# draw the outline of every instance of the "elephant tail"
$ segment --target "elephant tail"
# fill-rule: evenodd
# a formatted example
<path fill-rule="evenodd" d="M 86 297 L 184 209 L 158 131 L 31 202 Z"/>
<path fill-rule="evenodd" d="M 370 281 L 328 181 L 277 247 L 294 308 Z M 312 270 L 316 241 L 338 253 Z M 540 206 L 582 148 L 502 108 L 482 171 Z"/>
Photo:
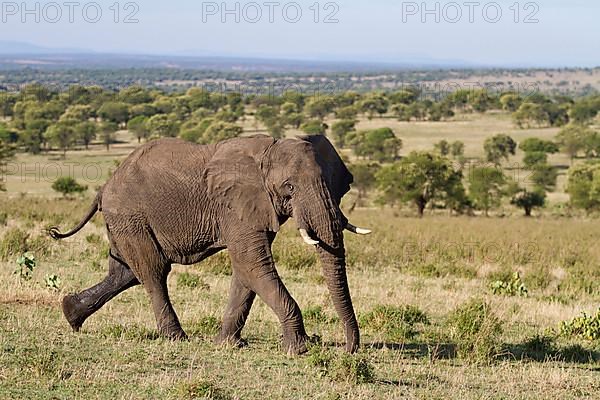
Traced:
<path fill-rule="evenodd" d="M 70 237 L 74 235 L 82 229 L 93 217 L 100 209 L 100 201 L 101 193 L 98 193 L 87 214 L 81 222 L 72 230 L 66 233 L 61 233 L 58 227 L 52 227 L 47 230 L 47 232 L 53 239 L 57 240 L 64 239 Z"/>

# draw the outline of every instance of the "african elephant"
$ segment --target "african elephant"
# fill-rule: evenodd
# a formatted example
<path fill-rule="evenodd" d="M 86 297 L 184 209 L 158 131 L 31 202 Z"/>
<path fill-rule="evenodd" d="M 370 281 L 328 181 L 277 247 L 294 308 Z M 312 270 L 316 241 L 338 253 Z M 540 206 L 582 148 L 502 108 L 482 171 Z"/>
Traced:
<path fill-rule="evenodd" d="M 305 351 L 307 338 L 300 309 L 280 279 L 273 260 L 271 245 L 281 225 L 293 216 L 305 242 L 315 247 L 320 257 L 326 282 L 335 308 L 345 328 L 347 352 L 355 352 L 359 345 L 359 331 L 347 282 L 343 233 L 344 228 L 360 234 L 371 232 L 349 224 L 340 209 L 340 199 L 349 191 L 353 178 L 334 148 L 324 136 L 276 140 L 266 135 L 233 139 L 210 145 L 199 145 L 176 139 L 155 140 L 139 147 L 117 168 L 113 175 L 99 191 L 87 215 L 72 231 L 63 234 L 55 227 L 48 232 L 55 239 L 67 238 L 78 232 L 98 211 L 102 212 L 106 225 L 110 248 L 108 276 L 100 283 L 79 293 L 67 295 L 62 302 L 63 313 L 74 331 L 78 331 L 86 319 L 119 293 L 141 283 L 150 297 L 159 332 L 170 339 L 186 338 L 168 296 L 167 277 L 173 263 L 188 265 L 196 263 L 227 248 L 232 261 L 232 277 L 229 298 L 217 342 L 229 342 L 242 346 L 241 332 L 257 294 L 276 314 L 283 329 L 283 349 L 290 353 L 299 354 Z"/>

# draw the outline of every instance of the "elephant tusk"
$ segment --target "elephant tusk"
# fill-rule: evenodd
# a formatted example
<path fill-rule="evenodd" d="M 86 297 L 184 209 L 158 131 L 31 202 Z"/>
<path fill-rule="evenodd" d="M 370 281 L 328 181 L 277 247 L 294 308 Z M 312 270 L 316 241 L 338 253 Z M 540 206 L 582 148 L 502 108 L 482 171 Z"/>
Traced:
<path fill-rule="evenodd" d="M 347 223 L 346 228 L 348 230 L 356 234 L 365 235 L 372 233 L 373 232 L 369 229 L 357 227 L 351 224 L 352 223 Z"/>
<path fill-rule="evenodd" d="M 299 229 L 300 234 L 305 243 L 309 245 L 315 245 L 319 244 L 319 242 L 311 238 L 307 231 L 304 229 Z"/>

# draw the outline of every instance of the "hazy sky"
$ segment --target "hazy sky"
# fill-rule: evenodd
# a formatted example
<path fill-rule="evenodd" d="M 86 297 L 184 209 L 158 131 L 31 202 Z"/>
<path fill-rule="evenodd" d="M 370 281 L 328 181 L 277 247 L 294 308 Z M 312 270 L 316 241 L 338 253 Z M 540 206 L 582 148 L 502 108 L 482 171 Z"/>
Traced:
<path fill-rule="evenodd" d="M 36 11 L 36 2 L 24 0 L 30 13 L 25 13 L 20 0 L 14 3 L 1 1 L 0 40 L 28 42 L 49 47 L 90 49 L 100 51 L 164 54 L 190 53 L 229 56 L 248 56 L 308 59 L 407 62 L 425 59 L 458 60 L 489 65 L 600 66 L 600 0 L 540 0 L 536 2 L 510 0 L 484 1 L 425 1 L 407 2 L 386 0 L 318 2 L 312 1 L 243 1 L 207 2 L 187 0 L 164 1 L 146 0 L 135 3 L 119 2 L 120 13 L 117 17 L 111 6 L 115 1 L 80 2 L 69 6 L 61 0 L 55 2 L 41 1 Z M 139 22 L 125 23 L 125 17 L 139 8 L 132 19 Z M 100 5 L 102 16 L 97 23 L 97 7 L 93 4 Z M 223 4 L 233 12 L 222 16 Z M 423 4 L 433 12 L 423 14 Z M 71 9 L 73 22 L 69 22 Z"/>

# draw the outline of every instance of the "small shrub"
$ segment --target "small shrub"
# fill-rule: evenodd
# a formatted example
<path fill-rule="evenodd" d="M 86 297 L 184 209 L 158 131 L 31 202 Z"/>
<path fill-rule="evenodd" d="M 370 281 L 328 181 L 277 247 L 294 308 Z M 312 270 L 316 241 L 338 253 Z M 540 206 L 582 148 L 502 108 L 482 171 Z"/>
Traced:
<path fill-rule="evenodd" d="M 374 374 L 373 367 L 366 358 L 359 356 L 346 353 L 336 354 L 332 351 L 320 345 L 309 346 L 307 360 L 310 365 L 318 369 L 319 376 L 328 376 L 335 381 L 356 384 L 370 383 L 374 382 Z"/>
<path fill-rule="evenodd" d="M 14 272 L 14 274 L 18 275 L 20 279 L 28 281 L 31 280 L 33 272 L 37 265 L 37 262 L 33 254 L 27 253 L 18 258 L 16 261 L 17 264 L 17 268 Z"/>
<path fill-rule="evenodd" d="M 8 219 L 8 215 L 7 213 L 2 211 L 1 213 L 0 211 L 0 226 L 6 226 Z"/>
<path fill-rule="evenodd" d="M 588 316 L 584 311 L 581 316 L 573 318 L 571 321 L 563 321 L 560 325 L 560 333 L 562 336 L 569 337 L 580 338 L 588 340 L 600 340 L 600 307 L 594 316 Z"/>
<path fill-rule="evenodd" d="M 212 383 L 205 381 L 196 381 L 192 382 L 184 382 L 180 383 L 173 388 L 173 394 L 175 399 L 200 399 L 223 400 L 228 400 L 232 398 L 224 391 L 216 386 Z"/>
<path fill-rule="evenodd" d="M 180 287 L 196 288 L 202 290 L 209 290 L 210 286 L 202 280 L 201 276 L 192 273 L 184 272 L 177 275 L 177 286 Z"/>
<path fill-rule="evenodd" d="M 486 303 L 480 300 L 474 299 L 459 307 L 450 314 L 448 321 L 450 332 L 450 337 L 456 342 L 457 348 L 457 353 L 460 357 L 477 362 L 488 361 L 498 354 L 500 346 L 499 337 L 502 331 L 501 323 L 493 313 L 490 306 Z"/>
<path fill-rule="evenodd" d="M 59 290 L 61 282 L 60 278 L 57 275 L 54 274 L 50 275 L 46 275 L 45 280 L 44 278 L 45 287 L 52 290 Z"/>
<path fill-rule="evenodd" d="M 515 296 L 526 297 L 528 294 L 528 290 L 527 288 L 521 279 L 519 273 L 515 272 L 512 276 L 510 280 L 499 280 L 495 281 L 490 284 L 490 288 L 494 294 L 498 295 Z"/>
<path fill-rule="evenodd" d="M 324 347 L 320 345 L 310 345 L 308 350 L 307 359 L 308 363 L 312 366 L 318 369 L 320 376 L 325 376 L 329 373 L 329 369 L 332 363 L 334 358 L 334 354 L 330 351 Z"/>
<path fill-rule="evenodd" d="M 331 376 L 333 380 L 357 384 L 372 383 L 375 379 L 373 368 L 369 361 L 363 357 L 346 353 L 343 353 L 335 358 L 331 368 Z"/>
<path fill-rule="evenodd" d="M 418 332 L 415 328 L 415 324 L 429 324 L 429 320 L 426 314 L 417 307 L 410 305 L 399 306 L 383 305 L 377 305 L 368 313 L 360 317 L 360 321 L 361 325 L 374 332 L 380 332 L 384 334 L 388 340 L 395 341 L 400 341 L 414 337 Z"/>
<path fill-rule="evenodd" d="M 0 258 L 4 260 L 8 259 L 10 257 L 25 253 L 29 250 L 27 242 L 29 238 L 29 234 L 26 232 L 18 228 L 13 228 L 8 230 L 0 242 Z"/>
<path fill-rule="evenodd" d="M 221 326 L 221 321 L 213 316 L 204 316 L 194 323 L 191 329 L 189 330 L 191 335 L 196 335 L 204 337 L 212 337 L 218 334 L 220 330 Z"/>
<path fill-rule="evenodd" d="M 57 192 L 61 193 L 65 198 L 70 198 L 74 194 L 81 194 L 87 190 L 87 186 L 81 185 L 72 177 L 61 177 L 56 179 L 52 185 L 52 189 Z"/>

